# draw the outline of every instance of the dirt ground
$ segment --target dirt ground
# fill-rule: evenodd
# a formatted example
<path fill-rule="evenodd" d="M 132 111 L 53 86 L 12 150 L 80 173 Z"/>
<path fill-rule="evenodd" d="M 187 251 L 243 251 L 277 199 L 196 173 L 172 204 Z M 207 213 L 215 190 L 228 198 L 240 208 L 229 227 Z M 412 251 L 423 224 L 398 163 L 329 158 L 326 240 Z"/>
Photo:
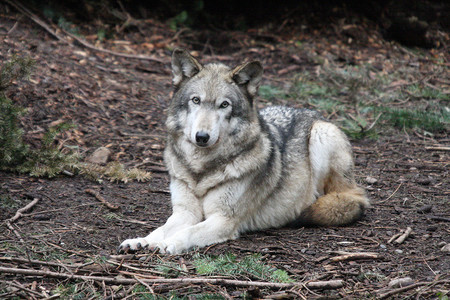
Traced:
<path fill-rule="evenodd" d="M 2 13 L 0 17 L 0 60 L 7 60 L 14 54 L 31 56 L 37 63 L 29 82 L 18 82 L 7 95 L 30 112 L 21 120 L 26 130 L 26 137 L 33 145 L 49 126 L 67 120 L 77 126 L 62 135 L 58 141 L 67 146 L 75 146 L 85 158 L 102 145 L 112 150 L 112 158 L 130 167 L 137 166 L 154 174 L 149 182 L 112 183 L 105 180 L 99 183 L 79 176 L 63 176 L 47 179 L 0 172 L 1 221 L 13 217 L 18 209 L 35 199 L 40 200 L 10 226 L 2 222 L 0 229 L 0 298 L 21 298 L 38 299 L 58 293 L 64 298 L 64 286 L 71 285 L 85 291 L 73 292 L 72 296 L 116 299 L 121 297 L 138 298 L 145 296 L 130 289 L 131 285 L 86 278 L 56 278 L 52 275 L 32 272 L 58 272 L 71 275 L 100 276 L 116 279 L 132 279 L 154 265 L 157 259 L 186 267 L 182 277 L 199 278 L 191 264 L 193 253 L 213 255 L 232 252 L 241 258 L 250 253 L 261 253 L 264 262 L 286 271 L 298 284 L 288 287 L 261 287 L 228 283 L 198 283 L 192 282 L 148 283 L 146 287 L 162 297 L 194 297 L 203 291 L 225 298 L 253 297 L 258 298 L 355 298 L 446 299 L 450 289 L 450 228 L 448 135 L 444 132 L 429 136 L 417 131 L 388 131 L 377 138 L 352 141 L 355 156 L 357 180 L 368 192 L 372 205 L 362 220 L 350 226 L 339 228 L 285 228 L 245 234 L 238 239 L 173 257 L 145 253 L 140 256 L 116 256 L 117 247 L 123 239 L 144 235 L 164 223 L 170 212 L 170 196 L 168 192 L 168 176 L 162 163 L 165 111 L 171 95 L 170 48 L 177 46 L 193 49 L 202 61 L 219 61 L 232 65 L 246 59 L 260 59 L 265 67 L 264 82 L 281 86 L 299 72 L 316 70 L 318 64 L 307 58 L 313 55 L 333 58 L 335 63 L 358 64 L 371 61 L 382 65 L 385 59 L 404 59 L 406 48 L 383 40 L 372 27 L 358 25 L 367 38 L 351 42 L 348 36 L 326 28 L 305 33 L 273 34 L 264 29 L 245 32 L 218 32 L 216 41 L 202 38 L 206 33 L 176 32 L 155 21 L 148 21 L 144 29 L 122 32 L 116 38 L 95 46 L 124 53 L 145 54 L 160 60 L 126 58 L 86 48 L 61 32 L 72 44 L 56 39 L 29 19 Z M 448 49 L 431 49 L 418 56 L 410 56 L 411 63 L 433 64 L 432 56 L 440 56 L 448 69 Z M 328 289 L 312 289 L 308 282 L 341 280 L 342 286 Z M 80 28 L 89 43 L 95 44 L 95 31 L 87 25 Z M 109 209 L 85 190 L 93 189 L 118 210 Z M 409 287 L 389 286 L 393 279 L 411 277 Z M 392 238 L 409 228 L 413 231 L 403 242 L 397 243 Z M 358 258 L 339 258 L 344 252 L 371 254 Z M 293 34 L 302 39 L 303 49 L 298 50 L 292 41 Z M 32 271 L 24 275 L 4 270 L 13 268 Z M 278 99 L 270 102 L 301 106 Z M 255 278 L 231 278 L 253 282 Z M 271 103 L 261 99 L 261 107 Z"/>

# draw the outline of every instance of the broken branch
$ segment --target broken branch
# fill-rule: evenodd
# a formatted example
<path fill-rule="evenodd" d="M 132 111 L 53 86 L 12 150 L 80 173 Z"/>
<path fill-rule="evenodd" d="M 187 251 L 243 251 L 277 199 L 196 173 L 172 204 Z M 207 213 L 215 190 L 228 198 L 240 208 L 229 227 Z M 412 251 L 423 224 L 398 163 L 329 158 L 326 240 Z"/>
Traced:
<path fill-rule="evenodd" d="M 357 253 L 349 253 L 342 255 L 330 258 L 331 261 L 336 262 L 348 260 L 367 259 L 379 259 L 380 257 L 381 256 L 377 253 L 369 253 L 359 252 Z"/>
<path fill-rule="evenodd" d="M 18 219 L 23 216 L 23 213 L 31 209 L 39 200 L 39 198 L 34 198 L 31 202 L 22 208 L 18 209 L 15 215 L 11 218 L 5 221 L 11 223 L 12 223 L 16 221 Z"/>
<path fill-rule="evenodd" d="M 394 243 L 399 244 L 403 243 L 407 237 L 411 234 L 412 230 L 412 228 L 411 227 L 407 227 L 407 228 L 404 233 L 397 238 L 394 242 Z"/>
<path fill-rule="evenodd" d="M 342 287 L 343 287 L 343 280 L 331 280 L 327 281 L 324 281 L 308 282 L 306 285 L 307 288 L 312 289 L 338 289 Z"/>
<path fill-rule="evenodd" d="M 85 192 L 92 195 L 98 200 L 102 203 L 107 207 L 112 210 L 116 210 L 119 209 L 119 206 L 114 205 L 110 203 L 99 194 L 99 192 L 92 189 L 86 189 Z"/>
<path fill-rule="evenodd" d="M 66 279 L 90 280 L 112 284 L 121 284 L 126 285 L 144 282 L 148 284 L 156 284 L 160 283 L 165 284 L 183 283 L 196 284 L 211 284 L 250 287 L 256 287 L 277 289 L 284 288 L 292 288 L 301 284 L 299 283 L 279 283 L 255 281 L 248 281 L 214 278 L 157 278 L 153 279 L 141 278 L 137 281 L 136 278 L 119 278 L 115 277 L 93 276 L 81 275 L 39 270 L 14 268 L 0 267 L 0 273 L 19 274 L 31 276 L 42 276 Z M 336 289 L 343 286 L 342 280 L 332 280 L 328 281 L 309 282 L 303 285 L 311 289 Z"/>

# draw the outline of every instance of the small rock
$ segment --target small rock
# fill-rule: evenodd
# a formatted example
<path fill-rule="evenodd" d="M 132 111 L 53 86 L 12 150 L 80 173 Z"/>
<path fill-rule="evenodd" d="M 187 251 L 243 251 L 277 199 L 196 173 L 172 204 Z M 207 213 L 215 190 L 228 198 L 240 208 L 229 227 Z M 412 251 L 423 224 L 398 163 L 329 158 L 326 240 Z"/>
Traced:
<path fill-rule="evenodd" d="M 384 250 L 387 248 L 386 245 L 382 244 L 381 243 L 379 247 Z"/>
<path fill-rule="evenodd" d="M 443 252 L 450 253 L 450 243 L 449 243 L 445 245 L 441 248 L 442 253 Z"/>
<path fill-rule="evenodd" d="M 398 254 L 402 254 L 403 252 L 404 251 L 400 249 L 396 249 L 395 252 Z"/>
<path fill-rule="evenodd" d="M 431 212 L 431 211 L 433 207 L 432 205 L 425 205 L 417 209 L 417 212 L 420 213 L 427 213 Z"/>
<path fill-rule="evenodd" d="M 432 182 L 433 181 L 429 178 L 424 178 L 416 180 L 417 183 L 423 185 L 430 185 Z"/>
<path fill-rule="evenodd" d="M 410 277 L 407 277 L 403 278 L 397 278 L 390 281 L 388 285 L 392 288 L 403 287 L 408 286 L 414 283 L 414 282 Z"/>
<path fill-rule="evenodd" d="M 91 156 L 87 158 L 88 161 L 92 163 L 99 164 L 104 164 L 108 161 L 111 154 L 111 152 L 108 148 L 104 147 L 98 147 Z"/>
<path fill-rule="evenodd" d="M 373 177 L 367 176 L 365 179 L 366 182 L 370 184 L 374 184 L 377 183 L 378 180 L 377 179 Z"/>
<path fill-rule="evenodd" d="M 437 230 L 438 228 L 438 226 L 434 225 L 430 225 L 432 226 L 428 226 L 426 230 L 430 232 L 433 232 Z"/>

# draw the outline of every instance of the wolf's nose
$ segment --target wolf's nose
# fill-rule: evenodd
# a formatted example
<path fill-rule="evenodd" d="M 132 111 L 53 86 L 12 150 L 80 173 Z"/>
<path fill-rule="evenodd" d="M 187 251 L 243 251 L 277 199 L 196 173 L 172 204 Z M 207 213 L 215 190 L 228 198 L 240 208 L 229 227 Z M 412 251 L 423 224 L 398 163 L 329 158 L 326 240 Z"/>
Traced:
<path fill-rule="evenodd" d="M 201 131 L 200 131 L 196 133 L 196 142 L 198 146 L 202 146 L 202 147 L 206 146 L 210 138 L 209 134 L 205 132 Z"/>

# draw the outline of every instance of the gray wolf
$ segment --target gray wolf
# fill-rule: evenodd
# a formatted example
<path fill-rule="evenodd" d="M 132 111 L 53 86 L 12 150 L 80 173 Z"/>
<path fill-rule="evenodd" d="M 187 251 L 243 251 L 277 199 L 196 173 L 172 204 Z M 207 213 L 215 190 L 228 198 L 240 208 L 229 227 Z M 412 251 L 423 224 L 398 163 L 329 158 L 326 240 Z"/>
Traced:
<path fill-rule="evenodd" d="M 168 109 L 167 127 L 168 135 L 164 158 L 170 177 L 170 187 L 173 212 L 164 225 L 158 228 L 145 237 L 125 240 L 119 247 L 119 253 L 147 248 L 158 250 L 162 253 L 179 254 L 195 247 L 201 247 L 237 238 L 244 232 L 284 226 L 288 224 L 330 226 L 345 225 L 358 220 L 369 203 L 364 191 L 356 185 L 351 147 L 344 133 L 333 124 L 325 120 L 316 111 L 276 106 L 257 111 L 254 101 L 262 78 L 263 70 L 261 63 L 256 61 L 244 63 L 234 68 L 214 63 L 203 65 L 186 51 L 178 49 L 173 52 L 172 60 L 173 82 L 175 91 Z"/>

